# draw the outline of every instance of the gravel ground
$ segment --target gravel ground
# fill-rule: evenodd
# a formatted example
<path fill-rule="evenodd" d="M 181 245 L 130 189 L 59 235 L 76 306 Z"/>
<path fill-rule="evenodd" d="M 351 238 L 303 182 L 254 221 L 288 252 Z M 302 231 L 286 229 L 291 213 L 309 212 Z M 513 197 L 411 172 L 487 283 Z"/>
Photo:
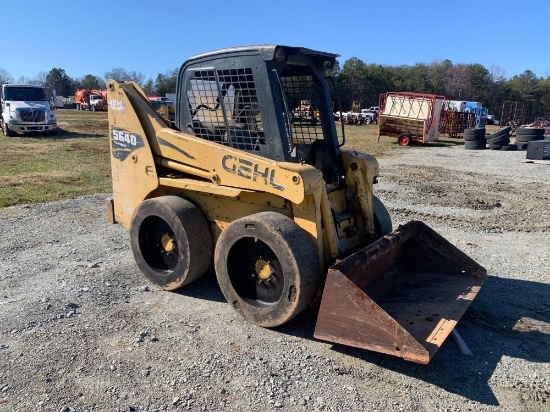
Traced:
<path fill-rule="evenodd" d="M 422 220 L 488 269 L 489 279 L 457 327 L 474 355 L 462 355 L 452 339 L 448 339 L 428 366 L 417 365 L 381 354 L 320 342 L 313 338 L 316 313 L 312 308 L 282 327 L 270 331 L 246 323 L 225 302 L 212 273 L 177 292 L 161 292 L 149 286 L 139 272 L 130 251 L 128 234 L 122 227 L 105 222 L 104 194 L 40 205 L 9 207 L 0 211 L 0 411 L 69 411 L 280 410 L 463 411 L 546 411 L 550 402 L 550 278 L 549 165 L 520 163 L 526 152 L 471 151 L 458 147 L 417 147 L 403 149 L 400 156 L 380 159 L 381 177 L 376 192 L 390 210 L 395 226 L 413 219 Z"/>

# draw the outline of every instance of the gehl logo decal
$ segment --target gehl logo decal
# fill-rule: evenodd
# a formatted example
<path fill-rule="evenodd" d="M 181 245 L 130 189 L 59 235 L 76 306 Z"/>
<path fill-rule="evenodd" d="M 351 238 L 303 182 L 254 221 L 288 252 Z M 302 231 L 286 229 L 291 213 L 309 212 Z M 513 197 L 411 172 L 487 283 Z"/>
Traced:
<path fill-rule="evenodd" d="M 284 187 L 275 183 L 275 170 L 268 167 L 263 167 L 258 164 L 248 160 L 235 157 L 231 155 L 226 155 L 221 159 L 222 167 L 228 172 L 247 179 L 255 181 L 259 178 L 263 178 L 266 185 L 268 184 L 275 189 L 283 191 Z"/>

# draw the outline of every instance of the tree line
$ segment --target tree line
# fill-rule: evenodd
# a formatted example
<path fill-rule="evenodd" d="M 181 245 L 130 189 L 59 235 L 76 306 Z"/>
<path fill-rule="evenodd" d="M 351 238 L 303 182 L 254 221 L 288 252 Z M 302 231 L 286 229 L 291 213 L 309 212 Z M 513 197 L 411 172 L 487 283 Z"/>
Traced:
<path fill-rule="evenodd" d="M 512 101 L 521 102 L 524 106 L 526 122 L 538 116 L 550 118 L 550 77 L 538 77 L 530 70 L 510 78 L 505 78 L 505 71 L 496 65 L 488 69 L 480 64 L 454 64 L 449 60 L 435 61 L 430 64 L 420 63 L 413 65 L 389 66 L 372 63 L 368 64 L 353 56 L 342 65 L 337 61 L 335 67 L 328 73 L 335 78 L 343 111 L 350 110 L 354 101 L 359 101 L 362 107 L 377 106 L 380 93 L 391 91 L 425 93 L 443 95 L 449 100 L 478 101 L 498 118 L 504 101 Z M 156 75 L 155 79 L 146 79 L 142 72 L 132 71 L 119 67 L 106 72 L 103 78 L 89 73 L 82 78 L 72 79 L 62 68 L 54 68 L 48 72 L 40 72 L 33 78 L 22 76 L 16 80 L 5 70 L 0 67 L 0 84 L 5 83 L 35 84 L 44 85 L 51 94 L 54 89 L 57 95 L 64 96 L 74 95 L 77 88 L 94 89 L 105 88 L 105 79 L 136 81 L 143 89 L 146 94 L 162 96 L 176 91 L 176 84 L 179 67 Z"/>
<path fill-rule="evenodd" d="M 386 66 L 372 63 L 368 65 L 356 57 L 348 59 L 341 67 L 338 63 L 329 73 L 335 78 L 343 111 L 350 110 L 354 101 L 359 101 L 362 107 L 378 106 L 379 94 L 390 91 L 425 93 L 443 95 L 448 100 L 455 100 L 480 102 L 488 109 L 490 114 L 495 114 L 499 119 L 504 101 L 522 102 L 525 112 L 525 121 L 533 120 L 537 116 L 550 118 L 550 77 L 538 77 L 530 70 L 507 79 L 504 70 L 496 65 L 488 69 L 480 64 L 454 64 L 449 60 L 435 61 L 430 64 L 419 63 L 412 66 Z"/>
<path fill-rule="evenodd" d="M 8 83 L 23 84 L 32 84 L 44 86 L 51 97 L 55 90 L 55 95 L 67 97 L 74 96 L 77 89 L 106 89 L 106 79 L 112 79 L 118 81 L 133 81 L 139 84 L 147 95 L 157 95 L 162 96 L 176 91 L 176 81 L 179 68 L 158 74 L 155 80 L 151 79 L 146 79 L 142 73 L 137 71 L 128 71 L 124 68 L 118 67 L 106 72 L 103 77 L 88 74 L 82 77 L 73 79 L 62 68 L 54 68 L 47 72 L 40 72 L 35 77 L 21 76 L 15 79 L 11 74 L 4 69 L 0 68 L 0 84 Z"/>

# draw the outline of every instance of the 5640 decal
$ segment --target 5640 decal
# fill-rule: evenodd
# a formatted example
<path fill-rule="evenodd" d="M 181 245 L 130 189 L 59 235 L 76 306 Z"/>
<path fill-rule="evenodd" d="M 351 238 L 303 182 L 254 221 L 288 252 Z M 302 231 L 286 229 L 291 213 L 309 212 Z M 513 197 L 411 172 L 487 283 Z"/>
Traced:
<path fill-rule="evenodd" d="M 133 151 L 139 148 L 144 146 L 144 141 L 142 136 L 138 134 L 131 133 L 123 129 L 115 128 L 113 127 L 111 130 L 111 140 L 112 156 L 122 161 L 126 159 Z"/>

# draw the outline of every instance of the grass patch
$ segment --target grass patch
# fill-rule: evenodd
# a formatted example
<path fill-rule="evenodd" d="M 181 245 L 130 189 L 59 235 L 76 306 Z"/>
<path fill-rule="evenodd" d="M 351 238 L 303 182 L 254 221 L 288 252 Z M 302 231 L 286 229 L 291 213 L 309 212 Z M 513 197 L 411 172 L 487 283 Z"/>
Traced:
<path fill-rule="evenodd" d="M 403 150 L 407 150 L 409 147 L 403 147 L 398 144 L 396 137 L 382 136 L 378 137 L 378 126 L 374 124 L 368 125 L 345 125 L 345 131 L 346 141 L 344 149 L 368 153 L 379 158 L 390 156 L 397 155 Z M 423 146 L 432 147 L 450 147 L 464 144 L 463 138 L 451 138 L 444 135 L 440 135 L 437 141 L 425 144 Z M 423 144 L 414 142 L 412 144 L 413 147 L 422 147 Z M 337 125 L 337 130 L 341 136 L 340 125 Z"/>
<path fill-rule="evenodd" d="M 9 138 L 0 133 L 0 207 L 26 203 L 40 203 L 71 198 L 101 192 L 112 192 L 110 165 L 107 113 L 71 110 L 58 110 L 57 115 L 60 129 L 58 136 L 28 135 Z M 391 156 L 408 149 L 399 146 L 395 137 L 377 137 L 378 125 L 345 125 L 346 140 L 345 149 L 368 153 L 377 157 Z M 464 141 L 460 138 L 448 138 L 442 135 L 437 142 L 429 143 L 430 147 L 462 145 Z M 487 133 L 497 130 L 498 126 L 488 126 Z"/>
<path fill-rule="evenodd" d="M 111 191 L 110 165 L 107 112 L 94 112 L 58 110 L 57 115 L 60 128 L 58 136 L 54 137 L 39 135 L 21 135 L 11 138 L 0 135 L 0 162 L 2 166 L 0 176 L 0 207 L 24 203 L 39 203 L 76 197 L 94 193 Z"/>

